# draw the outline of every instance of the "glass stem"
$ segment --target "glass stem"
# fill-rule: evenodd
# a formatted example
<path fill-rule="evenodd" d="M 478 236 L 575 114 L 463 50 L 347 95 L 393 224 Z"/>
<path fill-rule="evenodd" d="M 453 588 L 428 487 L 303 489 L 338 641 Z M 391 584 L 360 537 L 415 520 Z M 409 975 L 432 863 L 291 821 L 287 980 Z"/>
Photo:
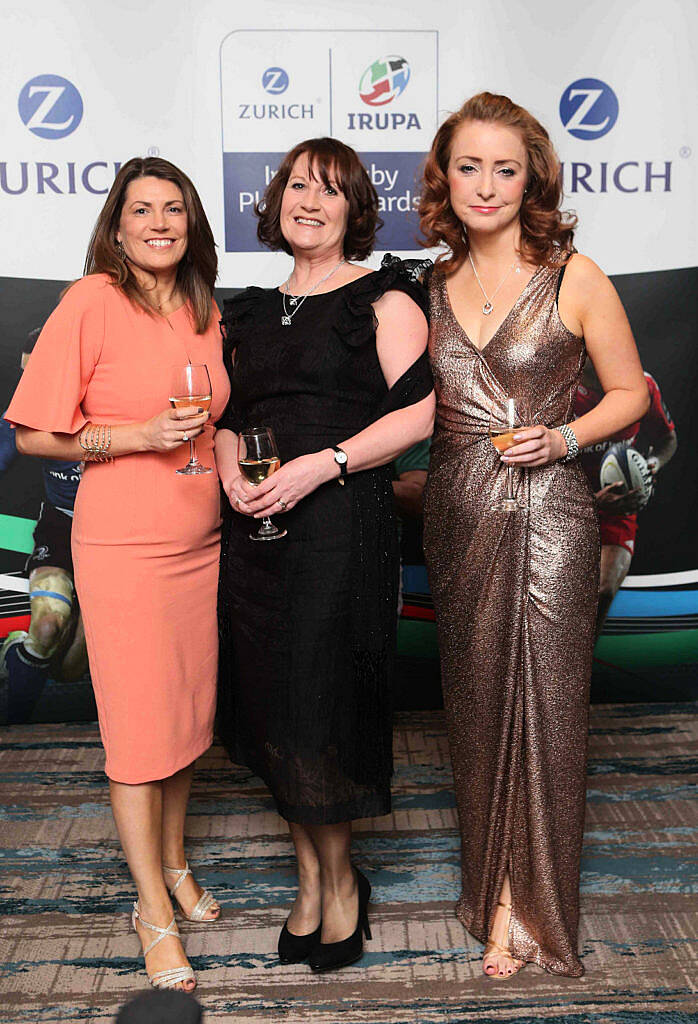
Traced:
<path fill-rule="evenodd" d="M 198 464 L 198 460 L 196 455 L 195 444 L 194 439 L 190 439 L 189 444 L 190 442 L 190 465 L 194 465 Z"/>
<path fill-rule="evenodd" d="M 508 464 L 506 468 L 506 478 L 507 500 L 514 500 L 513 483 L 513 465 Z"/>

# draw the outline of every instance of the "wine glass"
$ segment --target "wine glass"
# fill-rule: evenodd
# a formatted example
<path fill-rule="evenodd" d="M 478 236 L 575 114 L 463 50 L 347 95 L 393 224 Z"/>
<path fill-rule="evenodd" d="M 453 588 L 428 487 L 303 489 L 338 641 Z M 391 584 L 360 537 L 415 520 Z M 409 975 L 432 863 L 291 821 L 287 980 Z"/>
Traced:
<path fill-rule="evenodd" d="M 256 487 L 280 468 L 280 460 L 276 443 L 272 429 L 265 427 L 252 427 L 240 432 L 238 436 L 238 464 L 243 476 Z M 254 541 L 265 541 L 279 539 L 287 535 L 286 529 L 279 529 L 272 521 L 270 517 L 265 516 L 257 533 L 250 533 L 250 539 Z"/>
<path fill-rule="evenodd" d="M 491 409 L 489 421 L 489 433 L 490 439 L 497 452 L 502 453 L 515 444 L 513 434 L 523 426 L 530 425 L 526 421 L 529 417 L 527 408 L 523 408 L 521 402 L 517 405 L 512 397 L 506 397 L 504 411 L 499 407 Z M 506 497 L 493 505 L 496 509 L 506 512 L 512 512 L 525 507 L 514 495 L 513 484 L 513 476 L 514 466 L 508 462 L 506 466 Z"/>
<path fill-rule="evenodd" d="M 208 411 L 210 407 L 212 398 L 212 390 L 207 366 L 203 364 L 187 364 L 186 366 L 173 368 L 171 378 L 170 396 L 169 401 L 174 409 L 180 409 L 194 407 Z M 189 439 L 190 447 L 190 460 L 186 466 L 178 469 L 174 472 L 183 475 L 197 475 L 211 473 L 212 469 L 201 464 L 196 454 L 195 443 L 194 439 Z"/>

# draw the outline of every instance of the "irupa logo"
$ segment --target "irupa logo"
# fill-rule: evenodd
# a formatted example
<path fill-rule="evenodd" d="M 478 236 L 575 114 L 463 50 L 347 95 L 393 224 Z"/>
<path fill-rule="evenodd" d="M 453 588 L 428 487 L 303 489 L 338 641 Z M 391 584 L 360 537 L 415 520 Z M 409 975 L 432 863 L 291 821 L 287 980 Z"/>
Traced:
<path fill-rule="evenodd" d="M 80 93 L 70 81 L 57 75 L 46 74 L 37 76 L 26 83 L 19 95 L 18 104 L 19 113 L 23 122 L 32 133 L 44 139 L 60 139 L 74 132 L 82 120 L 83 112 L 83 103 Z"/>
<path fill-rule="evenodd" d="M 408 61 L 402 56 L 390 55 L 376 60 L 363 72 L 359 85 L 359 94 L 362 101 L 370 107 L 382 107 L 390 103 L 404 92 L 409 82 L 411 73 Z M 372 112 L 348 112 L 347 130 L 400 130 L 421 129 L 421 125 L 417 114 L 396 111 Z"/>

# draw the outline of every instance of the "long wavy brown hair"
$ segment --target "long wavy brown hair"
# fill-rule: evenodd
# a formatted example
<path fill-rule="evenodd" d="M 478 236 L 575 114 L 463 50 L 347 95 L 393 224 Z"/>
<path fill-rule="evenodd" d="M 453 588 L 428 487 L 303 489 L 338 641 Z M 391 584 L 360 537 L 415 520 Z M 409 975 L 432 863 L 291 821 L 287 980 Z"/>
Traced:
<path fill-rule="evenodd" d="M 282 250 L 292 256 L 291 247 L 281 231 L 280 218 L 283 195 L 296 160 L 302 155 L 307 155 L 311 176 L 318 175 L 326 187 L 333 177 L 349 204 L 347 227 L 343 242 L 343 255 L 350 260 L 363 260 L 373 251 L 376 233 L 383 223 L 378 214 L 378 196 L 367 172 L 354 149 L 329 136 L 302 141 L 286 154 L 255 210 L 259 220 L 256 232 L 261 243 L 272 250 Z"/>
<path fill-rule="evenodd" d="M 177 268 L 177 287 L 191 311 L 196 333 L 203 334 L 208 327 L 211 319 L 214 287 L 217 275 L 217 255 L 212 231 L 195 187 L 186 174 L 169 161 L 154 157 L 140 158 L 136 157 L 129 160 L 120 168 L 97 221 L 88 246 L 84 269 L 84 275 L 105 273 L 130 300 L 150 314 L 155 315 L 155 311 L 144 289 L 140 286 L 128 261 L 119 255 L 116 237 L 127 190 L 132 181 L 144 177 L 153 177 L 172 182 L 181 192 L 187 215 L 187 249 Z"/>
<path fill-rule="evenodd" d="M 546 130 L 529 111 L 514 103 L 506 96 L 483 92 L 470 98 L 439 127 L 425 163 L 419 210 L 423 247 L 447 245 L 450 252 L 439 257 L 445 264 L 447 273 L 453 273 L 468 256 L 468 240 L 462 224 L 452 209 L 447 174 L 453 138 L 460 125 L 469 121 L 497 123 L 516 130 L 520 133 L 528 158 L 528 178 L 520 212 L 521 237 L 520 256 L 536 266 L 560 262 L 561 252 L 571 252 L 577 216 L 559 209 L 562 196 L 559 161 Z"/>

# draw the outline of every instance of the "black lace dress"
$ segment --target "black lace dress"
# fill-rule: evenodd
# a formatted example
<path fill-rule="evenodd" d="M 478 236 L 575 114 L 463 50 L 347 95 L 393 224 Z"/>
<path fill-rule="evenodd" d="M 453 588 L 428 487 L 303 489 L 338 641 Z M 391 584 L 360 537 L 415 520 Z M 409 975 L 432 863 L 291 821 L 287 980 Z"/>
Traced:
<path fill-rule="evenodd" d="M 284 539 L 264 544 L 251 542 L 248 535 L 255 521 L 232 510 L 225 498 L 218 610 L 221 641 L 218 732 L 234 763 L 246 764 L 268 784 L 282 817 L 303 824 L 330 824 L 389 812 L 392 762 L 391 675 L 396 623 L 398 557 L 389 466 L 349 474 L 343 487 L 335 479 L 323 485 L 278 519 L 289 531 Z M 341 443 L 390 411 L 415 403 L 431 393 L 432 382 L 426 353 L 388 390 L 376 352 L 373 302 L 390 289 L 404 291 L 425 311 L 425 293 L 417 277 L 424 265 L 385 258 L 381 269 L 331 292 L 309 297 L 295 315 L 291 327 L 281 326 L 282 296 L 277 289 L 250 288 L 226 302 L 222 322 L 227 341 L 226 362 L 232 385 L 231 401 L 217 429 L 264 425 L 274 429 L 282 462 Z"/>

